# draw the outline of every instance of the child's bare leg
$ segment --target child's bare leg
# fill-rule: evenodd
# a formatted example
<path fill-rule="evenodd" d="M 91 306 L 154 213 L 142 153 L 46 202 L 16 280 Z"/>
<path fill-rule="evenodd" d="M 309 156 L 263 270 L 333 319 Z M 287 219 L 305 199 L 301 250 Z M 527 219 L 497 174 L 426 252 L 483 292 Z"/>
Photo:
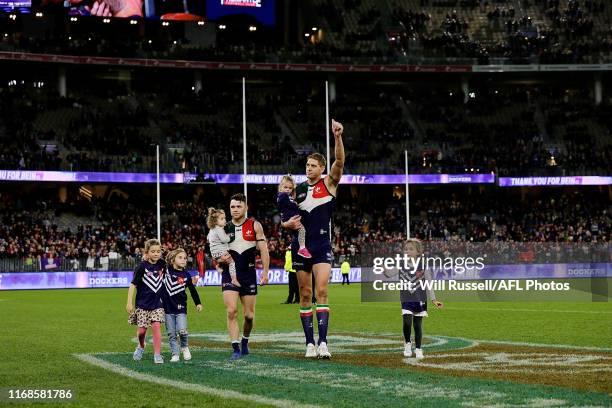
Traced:
<path fill-rule="evenodd" d="M 144 348 L 145 346 L 145 341 L 147 329 L 146 327 L 138 327 L 137 331 L 137 335 L 140 348 Z"/>
<path fill-rule="evenodd" d="M 303 257 L 306 258 L 311 258 L 312 256 L 306 247 L 305 243 L 306 235 L 306 231 L 304 226 L 300 224 L 300 226 L 298 230 L 298 239 L 299 247 L 298 254 Z"/>
<path fill-rule="evenodd" d="M 304 226 L 302 225 L 301 224 L 298 230 L 298 238 L 299 248 L 302 249 L 306 247 L 305 243 L 306 235 L 306 231 Z"/>
<path fill-rule="evenodd" d="M 151 327 L 152 327 L 153 337 L 153 341 L 154 353 L 158 356 L 161 352 L 161 323 L 159 322 L 152 322 Z"/>
<path fill-rule="evenodd" d="M 237 279 L 235 262 L 234 261 L 230 256 L 228 260 L 229 265 L 229 269 L 231 280 L 231 281 L 234 286 L 241 287 L 241 286 Z"/>

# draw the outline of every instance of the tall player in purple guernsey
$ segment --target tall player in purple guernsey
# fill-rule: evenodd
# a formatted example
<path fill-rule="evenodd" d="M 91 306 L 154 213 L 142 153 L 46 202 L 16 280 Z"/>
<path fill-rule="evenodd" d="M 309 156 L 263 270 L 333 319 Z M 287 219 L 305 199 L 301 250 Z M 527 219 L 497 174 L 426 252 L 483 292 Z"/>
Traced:
<path fill-rule="evenodd" d="M 312 257 L 308 259 L 298 255 L 299 246 L 296 237 L 292 243 L 292 251 L 293 267 L 296 271 L 300 288 L 300 316 L 306 339 L 306 358 L 331 358 L 327 343 L 327 335 L 329 319 L 328 284 L 331 272 L 332 252 L 330 237 L 330 223 L 333 210 L 335 204 L 337 188 L 343 173 L 345 155 L 342 138 L 343 130 L 342 124 L 332 119 L 332 129 L 335 140 L 335 160 L 328 175 L 322 179 L 322 174 L 326 167 L 326 160 L 324 156 L 318 153 L 312 154 L 307 158 L 306 169 L 307 180 L 296 187 L 296 199 L 301 213 L 282 223 L 283 227 L 295 230 L 299 229 L 300 223 L 306 228 L 306 245 Z M 319 336 L 318 347 L 315 346 L 314 336 L 312 302 L 312 283 L 311 274 L 314 274 L 317 303 L 316 311 Z"/>

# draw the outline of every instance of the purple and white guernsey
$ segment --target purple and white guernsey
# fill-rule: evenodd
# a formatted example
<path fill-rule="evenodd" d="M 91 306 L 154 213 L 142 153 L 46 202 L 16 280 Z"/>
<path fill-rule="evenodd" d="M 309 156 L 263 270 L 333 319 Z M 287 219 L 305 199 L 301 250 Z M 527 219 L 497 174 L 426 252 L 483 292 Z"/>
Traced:
<path fill-rule="evenodd" d="M 147 261 L 143 261 L 138 265 L 134 271 L 134 276 L 131 283 L 135 285 L 137 290 L 136 297 L 136 308 L 147 310 L 154 310 L 162 307 L 163 281 L 166 265 L 165 261 L 160 259 L 154 264 Z"/>

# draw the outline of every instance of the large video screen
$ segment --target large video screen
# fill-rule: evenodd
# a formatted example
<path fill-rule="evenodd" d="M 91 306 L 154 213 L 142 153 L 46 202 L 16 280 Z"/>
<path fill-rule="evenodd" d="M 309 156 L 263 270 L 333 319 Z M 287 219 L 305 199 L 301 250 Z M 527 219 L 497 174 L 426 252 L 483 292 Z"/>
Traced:
<path fill-rule="evenodd" d="M 213 21 L 221 17 L 229 15 L 244 14 L 253 16 L 261 23 L 265 25 L 275 25 L 275 4 L 274 0 L 207 0 L 207 19 Z"/>
<path fill-rule="evenodd" d="M 60 10 L 72 16 L 89 16 L 131 18 L 143 17 L 170 20 L 195 21 L 204 19 L 204 0 L 33 0 L 33 8 L 37 11 L 56 13 Z"/>
<path fill-rule="evenodd" d="M 29 8 L 31 7 L 31 0 L 0 0 L 0 10 L 7 12 L 11 12 L 18 9 L 21 13 L 25 13 L 29 12 Z"/>

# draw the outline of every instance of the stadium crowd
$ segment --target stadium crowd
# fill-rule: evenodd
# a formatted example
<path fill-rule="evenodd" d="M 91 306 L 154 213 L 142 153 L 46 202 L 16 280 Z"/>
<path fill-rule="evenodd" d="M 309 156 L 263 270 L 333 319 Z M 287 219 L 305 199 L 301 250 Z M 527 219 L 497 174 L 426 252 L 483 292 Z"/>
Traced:
<path fill-rule="evenodd" d="M 460 193 L 430 197 L 417 194 L 411 205 L 411 235 L 429 243 L 433 250 L 448 251 L 448 245 L 465 243 L 480 244 L 492 254 L 506 254 L 505 262 L 531 261 L 542 258 L 549 260 L 555 251 L 549 244 L 603 245 L 608 249 L 612 232 L 612 207 L 602 192 L 590 191 L 586 193 L 566 192 L 519 199 L 504 196 L 497 193 L 477 193 L 465 197 Z M 110 201 L 78 199 L 61 204 L 55 200 L 16 199 L 5 196 L 0 211 L 0 258 L 4 267 L 31 268 L 45 267 L 49 260 L 57 262 L 56 268 L 87 269 L 126 267 L 139 258 L 143 242 L 156 234 L 155 211 L 143 205 L 149 200 L 127 200 L 115 194 Z M 362 199 L 339 205 L 333 220 L 333 245 L 336 264 L 347 258 L 356 265 L 377 246 L 401 241 L 405 235 L 405 210 L 401 193 L 381 201 L 381 197 L 391 196 L 390 191 L 383 195 L 374 192 Z M 205 203 L 198 197 L 193 200 L 176 201 L 162 207 L 162 243 L 167 250 L 180 246 L 186 249 L 192 262 L 206 250 Z M 273 266 L 282 267 L 290 236 L 279 227 L 281 217 L 275 207 L 275 195 L 272 188 L 254 193 L 248 214 L 261 222 L 267 237 Z M 92 222 L 59 227 L 55 220 L 64 213 L 87 218 Z M 525 242 L 533 253 L 530 259 L 517 259 L 514 251 L 526 252 Z"/>

